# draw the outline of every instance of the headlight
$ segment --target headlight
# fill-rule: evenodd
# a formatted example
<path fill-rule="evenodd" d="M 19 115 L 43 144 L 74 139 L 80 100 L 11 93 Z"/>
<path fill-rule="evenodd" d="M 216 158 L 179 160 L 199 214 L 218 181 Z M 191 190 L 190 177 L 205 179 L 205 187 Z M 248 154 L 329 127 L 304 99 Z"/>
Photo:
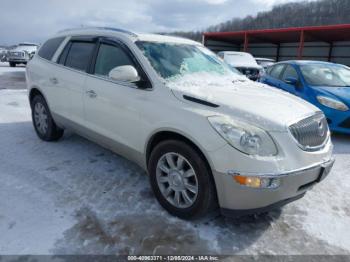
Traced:
<path fill-rule="evenodd" d="M 317 96 L 317 98 L 318 102 L 327 107 L 342 111 L 346 111 L 349 110 L 348 106 L 346 105 L 342 102 L 338 100 L 331 98 L 323 96 Z"/>
<path fill-rule="evenodd" d="M 249 155 L 268 156 L 272 156 L 277 154 L 277 148 L 274 142 L 268 133 L 261 129 L 241 121 L 234 120 L 228 117 L 220 116 L 213 116 L 208 118 L 210 123 L 217 132 L 232 146 L 238 150 L 244 153 Z"/>

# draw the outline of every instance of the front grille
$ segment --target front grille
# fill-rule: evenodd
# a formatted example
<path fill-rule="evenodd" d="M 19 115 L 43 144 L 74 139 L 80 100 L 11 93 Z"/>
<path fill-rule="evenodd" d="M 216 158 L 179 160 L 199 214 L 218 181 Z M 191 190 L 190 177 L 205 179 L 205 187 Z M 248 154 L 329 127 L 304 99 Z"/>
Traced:
<path fill-rule="evenodd" d="M 323 146 L 327 140 L 329 136 L 329 130 L 326 117 L 321 113 L 317 114 L 302 120 L 290 126 L 289 128 L 292 134 L 297 141 L 299 145 L 303 150 L 310 151 L 316 150 Z"/>
<path fill-rule="evenodd" d="M 24 57 L 24 52 L 11 52 L 10 51 L 9 56 L 15 58 L 20 58 Z"/>

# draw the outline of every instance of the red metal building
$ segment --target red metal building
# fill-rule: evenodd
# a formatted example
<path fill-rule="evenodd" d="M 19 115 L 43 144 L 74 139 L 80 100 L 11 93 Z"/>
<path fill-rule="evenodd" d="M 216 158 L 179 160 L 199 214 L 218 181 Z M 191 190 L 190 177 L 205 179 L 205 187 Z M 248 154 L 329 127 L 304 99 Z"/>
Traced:
<path fill-rule="evenodd" d="M 208 32 L 203 34 L 203 44 L 216 52 L 221 51 L 244 51 L 252 53 L 256 57 L 262 57 L 271 58 L 280 61 L 294 59 L 300 59 L 330 61 L 350 65 L 350 24 L 342 24 L 340 25 L 319 26 L 305 27 L 300 27 L 277 29 L 253 30 L 233 32 Z"/>

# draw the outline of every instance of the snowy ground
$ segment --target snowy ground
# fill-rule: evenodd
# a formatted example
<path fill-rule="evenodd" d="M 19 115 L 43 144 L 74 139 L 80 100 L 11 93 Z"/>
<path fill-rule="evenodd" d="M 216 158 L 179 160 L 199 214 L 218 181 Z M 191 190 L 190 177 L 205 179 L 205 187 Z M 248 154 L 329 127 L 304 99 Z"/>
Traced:
<path fill-rule="evenodd" d="M 193 222 L 182 221 L 167 214 L 157 203 L 151 192 L 147 177 L 142 170 L 132 163 L 76 135 L 68 133 L 58 143 L 44 143 L 37 138 L 32 127 L 29 108 L 25 90 L 1 90 L 2 89 L 22 89 L 24 85 L 24 68 L 9 68 L 0 63 L 0 254 L 172 254 L 350 254 L 350 175 L 350 136 L 332 136 L 335 144 L 336 163 L 333 172 L 324 182 L 317 186 L 302 199 L 287 206 L 281 211 L 276 211 L 267 215 L 251 216 L 235 219 L 231 219 L 215 215 Z"/>

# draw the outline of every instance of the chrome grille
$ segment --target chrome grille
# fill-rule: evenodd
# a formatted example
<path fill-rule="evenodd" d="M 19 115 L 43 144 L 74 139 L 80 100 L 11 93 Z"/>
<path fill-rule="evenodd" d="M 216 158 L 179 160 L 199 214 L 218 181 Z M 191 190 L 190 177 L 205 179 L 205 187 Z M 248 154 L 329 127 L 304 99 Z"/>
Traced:
<path fill-rule="evenodd" d="M 9 52 L 9 56 L 15 58 L 19 58 L 24 57 L 24 52 L 19 52 L 11 51 L 13 52 Z"/>
<path fill-rule="evenodd" d="M 328 139 L 329 135 L 329 130 L 327 121 L 325 117 L 321 112 L 317 114 L 312 116 L 304 119 L 290 126 L 289 128 L 292 134 L 297 141 L 300 147 L 305 150 L 310 151 L 317 150 L 325 144 Z"/>

